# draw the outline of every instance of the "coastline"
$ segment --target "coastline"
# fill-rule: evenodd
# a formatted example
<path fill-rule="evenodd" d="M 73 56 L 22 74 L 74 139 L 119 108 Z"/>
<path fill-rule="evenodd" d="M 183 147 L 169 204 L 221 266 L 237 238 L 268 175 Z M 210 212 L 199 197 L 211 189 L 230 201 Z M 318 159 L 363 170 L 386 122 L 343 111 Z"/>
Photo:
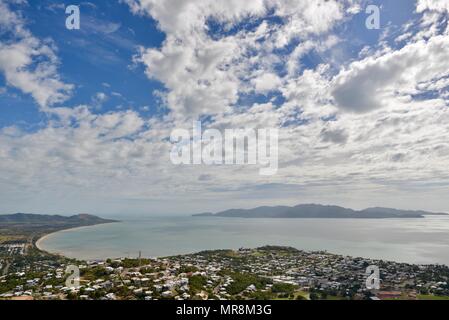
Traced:
<path fill-rule="evenodd" d="M 34 244 L 35 246 L 38 250 L 46 252 L 40 245 L 40 242 L 44 240 L 49 236 L 57 232 L 51 232 L 53 233 L 46 234 L 40 237 L 40 238 L 36 240 Z"/>
<path fill-rule="evenodd" d="M 76 230 L 91 227 L 108 224 L 111 223 L 117 223 L 120 221 L 113 221 L 115 222 L 110 222 L 95 224 L 91 225 L 81 226 L 65 229 L 58 230 L 47 234 L 44 234 L 37 239 L 34 243 L 34 246 L 40 251 L 52 254 L 64 256 L 63 254 L 50 252 L 41 247 L 41 243 L 51 236 L 56 234 L 58 233 Z"/>

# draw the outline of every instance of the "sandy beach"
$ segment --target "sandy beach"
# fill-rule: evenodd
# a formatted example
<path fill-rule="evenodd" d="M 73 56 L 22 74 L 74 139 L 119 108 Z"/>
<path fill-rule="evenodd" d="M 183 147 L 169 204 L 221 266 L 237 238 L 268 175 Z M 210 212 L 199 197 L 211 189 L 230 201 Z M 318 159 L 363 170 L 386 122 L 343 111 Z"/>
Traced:
<path fill-rule="evenodd" d="M 37 248 L 42 251 L 46 252 L 51 252 L 45 249 L 43 248 L 42 247 L 42 242 L 49 238 L 50 237 L 56 235 L 56 234 L 70 231 L 82 229 L 96 226 L 101 225 L 103 224 L 94 224 L 96 225 L 82 226 L 72 228 L 64 229 L 47 234 L 44 235 L 38 239 L 35 243 L 36 248 Z M 51 253 L 55 254 L 59 254 L 60 253 L 52 252 Z"/>
<path fill-rule="evenodd" d="M 35 243 L 35 245 L 39 250 L 44 251 L 46 250 L 42 249 L 40 245 L 43 240 L 44 240 L 51 235 L 55 233 L 49 233 L 51 234 L 47 234 L 39 238 Z"/>

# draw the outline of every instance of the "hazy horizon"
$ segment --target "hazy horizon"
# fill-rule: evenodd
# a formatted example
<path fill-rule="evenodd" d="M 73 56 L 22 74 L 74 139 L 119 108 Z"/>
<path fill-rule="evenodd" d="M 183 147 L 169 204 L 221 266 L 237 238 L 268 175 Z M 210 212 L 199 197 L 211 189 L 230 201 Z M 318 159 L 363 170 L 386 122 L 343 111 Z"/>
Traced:
<path fill-rule="evenodd" d="M 277 205 L 260 206 L 252 207 L 231 207 L 225 208 L 215 211 L 209 211 L 187 212 L 147 213 L 141 213 L 127 212 L 115 213 L 111 212 L 105 213 L 83 212 L 61 213 L 49 212 L 25 212 L 19 211 L 7 213 L 0 213 L 0 215 L 7 215 L 20 213 L 25 214 L 52 215 L 57 215 L 70 216 L 80 214 L 89 214 L 98 216 L 102 217 L 113 218 L 134 218 L 136 219 L 148 217 L 149 218 L 154 218 L 166 216 L 177 217 L 188 217 L 196 214 L 209 213 L 213 213 L 213 214 L 233 209 L 243 209 L 243 210 L 259 208 L 260 207 L 273 207 L 284 206 L 291 207 L 303 205 L 335 206 L 338 205 L 330 204 L 308 203 L 296 203 L 298 204 L 290 205 L 279 204 Z M 337 206 L 347 209 L 351 209 L 357 211 L 373 208 L 384 208 L 401 210 L 420 211 L 426 211 L 430 213 L 444 213 L 449 214 L 449 212 L 441 212 L 424 210 L 419 208 L 397 208 L 389 207 L 377 206 L 358 208 L 353 208 L 345 206 Z"/>

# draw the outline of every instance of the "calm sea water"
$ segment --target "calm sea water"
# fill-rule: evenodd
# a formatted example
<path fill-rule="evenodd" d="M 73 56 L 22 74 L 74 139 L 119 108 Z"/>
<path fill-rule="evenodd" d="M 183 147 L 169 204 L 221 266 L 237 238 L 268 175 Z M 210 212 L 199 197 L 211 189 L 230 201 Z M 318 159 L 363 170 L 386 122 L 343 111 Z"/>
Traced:
<path fill-rule="evenodd" d="M 121 223 L 109 224 L 63 231 L 50 235 L 40 242 L 40 247 L 51 252 L 63 254 L 69 257 L 88 260 L 124 257 L 137 257 L 140 250 L 145 257 L 153 257 L 192 253 L 207 249 L 236 249 L 242 247 L 256 247 L 264 245 L 284 245 L 306 250 L 326 250 L 333 253 L 371 258 L 377 258 L 403 262 L 428 264 L 432 263 L 449 264 L 449 217 L 435 217 L 419 219 L 360 220 L 356 219 L 255 219 L 192 217 L 177 217 L 149 218 L 128 220 L 123 218 Z"/>

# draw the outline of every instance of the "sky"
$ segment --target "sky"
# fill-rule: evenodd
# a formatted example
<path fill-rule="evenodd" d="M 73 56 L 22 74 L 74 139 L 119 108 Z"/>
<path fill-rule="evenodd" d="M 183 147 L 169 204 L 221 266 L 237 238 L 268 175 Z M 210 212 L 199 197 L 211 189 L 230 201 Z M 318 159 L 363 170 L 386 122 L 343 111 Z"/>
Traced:
<path fill-rule="evenodd" d="M 90 213 L 104 215 L 130 214 L 152 215 L 206 212 L 266 205 L 294 205 L 302 203 L 334 204 L 357 209 L 376 206 L 449 212 L 449 0 L 399 0 L 393 1 L 343 0 L 294 1 L 290 0 L 101 0 L 92 2 L 16 0 L 0 0 L 0 213 L 26 212 L 60 214 Z M 204 129 L 275 128 L 279 129 L 279 169 L 276 175 L 261 176 L 257 165 L 174 165 L 170 160 L 170 136 L 174 129 L 191 129 L 195 120 L 202 120 Z M 80 30 L 67 29 L 65 8 L 70 5 L 80 6 Z M 367 29 L 366 21 L 371 15 L 365 10 L 371 5 L 378 6 L 381 24 L 378 29 Z"/>

